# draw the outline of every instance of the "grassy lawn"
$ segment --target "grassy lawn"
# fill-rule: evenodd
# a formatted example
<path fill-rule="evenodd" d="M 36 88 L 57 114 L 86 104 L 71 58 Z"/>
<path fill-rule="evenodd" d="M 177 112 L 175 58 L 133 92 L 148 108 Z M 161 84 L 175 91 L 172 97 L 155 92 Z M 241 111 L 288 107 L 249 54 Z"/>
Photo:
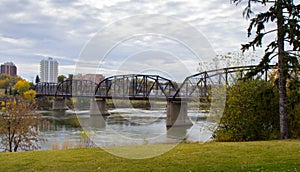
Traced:
<path fill-rule="evenodd" d="M 291 140 L 287 141 L 267 141 L 257 142 L 225 143 L 215 142 L 202 144 L 192 143 L 186 143 L 178 145 L 177 147 L 162 155 L 155 158 L 136 160 L 120 158 L 110 154 L 98 148 L 88 149 L 73 149 L 67 150 L 39 151 L 16 153 L 0 153 L 0 171 L 293 171 L 300 171 L 300 140 Z M 134 146 L 125 148 L 133 151 L 137 148 Z M 158 148 L 164 145 L 154 145 L 152 149 Z"/>

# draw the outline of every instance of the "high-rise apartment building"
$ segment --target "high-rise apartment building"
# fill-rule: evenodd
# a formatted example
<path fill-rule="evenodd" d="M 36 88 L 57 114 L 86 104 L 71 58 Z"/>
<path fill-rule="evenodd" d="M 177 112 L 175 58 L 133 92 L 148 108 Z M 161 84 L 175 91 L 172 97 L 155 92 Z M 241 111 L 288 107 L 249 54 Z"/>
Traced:
<path fill-rule="evenodd" d="M 50 56 L 47 60 L 43 59 L 40 63 L 40 78 L 41 82 L 57 82 L 58 72 L 58 62 L 52 58 Z"/>
<path fill-rule="evenodd" d="M 17 74 L 17 68 L 13 62 L 7 62 L 1 65 L 1 74 L 7 74 L 12 76 L 16 76 Z"/>

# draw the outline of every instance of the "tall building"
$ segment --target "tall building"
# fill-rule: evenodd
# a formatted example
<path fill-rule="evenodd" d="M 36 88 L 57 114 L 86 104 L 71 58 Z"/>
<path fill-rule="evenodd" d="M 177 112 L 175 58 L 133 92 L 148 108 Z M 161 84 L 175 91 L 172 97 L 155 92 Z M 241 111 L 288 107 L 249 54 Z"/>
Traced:
<path fill-rule="evenodd" d="M 52 58 L 50 56 L 47 60 L 43 59 L 40 63 L 40 78 L 41 82 L 57 82 L 58 72 L 58 62 Z"/>
<path fill-rule="evenodd" d="M 13 62 L 7 62 L 1 65 L 1 74 L 7 74 L 12 76 L 16 76 L 17 74 L 17 68 Z"/>

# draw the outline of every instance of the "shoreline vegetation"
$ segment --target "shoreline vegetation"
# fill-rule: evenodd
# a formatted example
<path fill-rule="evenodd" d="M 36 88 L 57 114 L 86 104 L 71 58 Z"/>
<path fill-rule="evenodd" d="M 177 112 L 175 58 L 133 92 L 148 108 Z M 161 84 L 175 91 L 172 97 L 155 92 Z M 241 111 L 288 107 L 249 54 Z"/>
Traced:
<path fill-rule="evenodd" d="M 184 143 L 180 144 L 173 149 L 160 156 L 155 157 L 148 159 L 127 159 L 115 156 L 99 148 L 70 149 L 66 150 L 57 150 L 37 151 L 10 153 L 0 153 L 0 171 L 90 171 L 300 171 L 300 140 L 274 140 L 272 141 L 238 142 L 223 142 L 195 143 Z M 126 146 L 126 150 L 133 152 L 145 148 L 158 149 L 164 145 L 156 145 Z"/>

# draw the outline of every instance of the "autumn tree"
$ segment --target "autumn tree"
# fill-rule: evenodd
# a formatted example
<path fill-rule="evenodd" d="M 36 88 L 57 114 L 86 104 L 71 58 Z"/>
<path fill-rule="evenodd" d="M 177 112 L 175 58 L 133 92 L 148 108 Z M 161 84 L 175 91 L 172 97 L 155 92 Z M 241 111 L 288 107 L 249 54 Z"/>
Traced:
<path fill-rule="evenodd" d="M 14 97 L 7 97 L 3 98 L 5 103 L 4 107 L 2 110 L 2 115 L 0 115 L 0 128 L 1 146 L 7 151 L 12 152 L 16 152 L 20 150 L 28 151 L 29 150 L 35 150 L 40 148 L 40 144 L 46 140 L 39 136 L 39 128 L 42 123 L 41 116 L 35 114 L 36 106 L 32 103 L 31 103 L 19 96 Z"/>
<path fill-rule="evenodd" d="M 35 102 L 36 95 L 36 91 L 34 90 L 30 90 L 32 89 L 29 90 L 24 92 L 23 97 L 28 100 L 28 101 L 33 103 L 34 102 Z"/>
<path fill-rule="evenodd" d="M 28 91 L 30 87 L 30 83 L 28 81 L 24 80 L 22 80 L 18 81 L 14 86 L 14 89 L 17 90 L 20 95 L 23 95 L 24 93 L 24 92 Z"/>
<path fill-rule="evenodd" d="M 0 80 L 0 87 L 1 89 L 5 89 L 9 88 L 9 80 L 7 79 L 3 80 Z"/>
<path fill-rule="evenodd" d="M 265 37 L 273 34 L 274 39 L 270 43 L 266 45 L 265 52 L 260 63 L 248 76 L 254 75 L 268 67 L 268 65 L 273 58 L 277 57 L 278 65 L 278 71 L 279 77 L 278 81 L 279 99 L 280 139 L 285 139 L 289 138 L 289 134 L 287 116 L 287 95 L 286 91 L 287 79 L 289 76 L 289 71 L 290 67 L 296 70 L 299 66 L 299 60 L 298 62 L 300 47 L 300 27 L 299 23 L 300 19 L 300 4 L 296 5 L 292 0 L 232 0 L 233 3 L 238 4 L 244 1 L 246 1 L 246 7 L 243 14 L 249 19 L 250 17 L 250 24 L 248 28 L 248 36 L 250 37 L 255 29 L 255 35 L 253 40 L 246 44 L 242 44 L 242 50 L 245 51 L 251 48 L 255 49 L 255 47 L 262 47 L 263 43 Z M 252 9 L 254 4 L 260 4 L 267 9 L 266 11 L 257 13 L 256 15 L 251 15 L 255 13 Z"/>
<path fill-rule="evenodd" d="M 11 76 L 7 74 L 0 74 L 0 88 L 3 89 L 8 89 L 13 86 L 17 83 L 17 81 L 21 80 L 21 78 L 17 76 Z"/>

